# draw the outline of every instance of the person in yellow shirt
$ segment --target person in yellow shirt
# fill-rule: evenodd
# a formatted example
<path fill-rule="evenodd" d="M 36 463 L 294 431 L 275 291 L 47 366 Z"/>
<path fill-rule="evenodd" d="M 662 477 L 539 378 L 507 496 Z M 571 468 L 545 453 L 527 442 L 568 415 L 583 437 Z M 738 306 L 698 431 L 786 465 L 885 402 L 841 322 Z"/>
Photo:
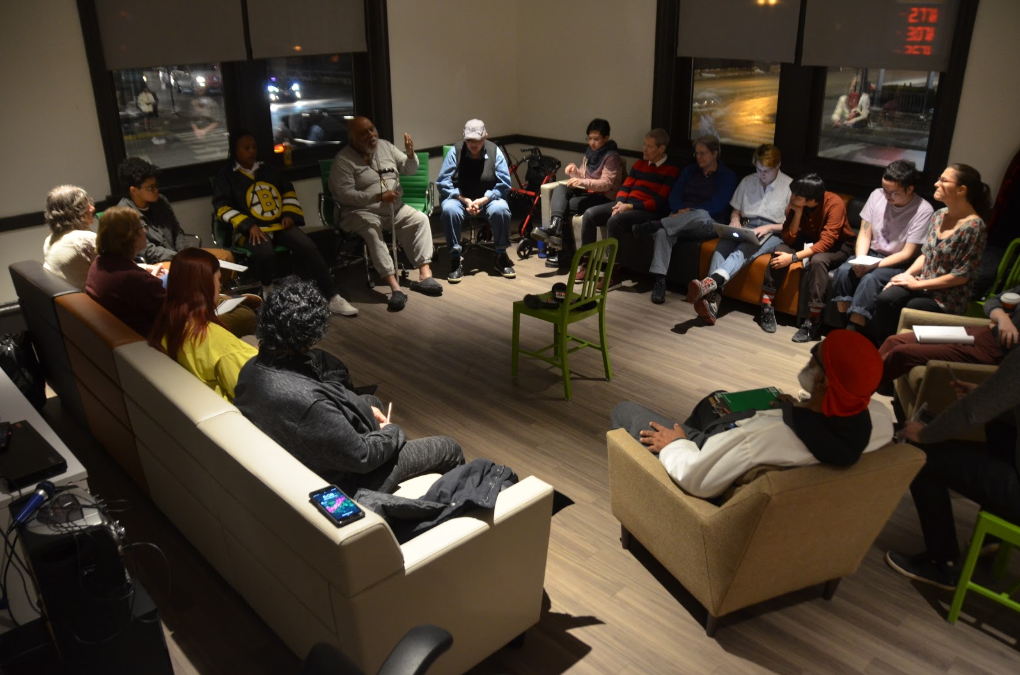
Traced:
<path fill-rule="evenodd" d="M 168 276 L 166 300 L 156 319 L 148 339 L 149 345 L 175 358 L 177 362 L 229 402 L 233 400 L 236 383 L 241 369 L 259 350 L 236 337 L 225 328 L 215 313 L 220 289 L 220 276 L 219 261 L 209 252 L 191 247 L 178 253 L 173 258 Z"/>

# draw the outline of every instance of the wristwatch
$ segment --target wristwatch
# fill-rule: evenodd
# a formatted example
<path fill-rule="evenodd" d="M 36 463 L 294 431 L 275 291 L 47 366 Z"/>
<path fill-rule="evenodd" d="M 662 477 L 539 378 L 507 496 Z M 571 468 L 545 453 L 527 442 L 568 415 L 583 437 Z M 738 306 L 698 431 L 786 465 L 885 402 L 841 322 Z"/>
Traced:
<path fill-rule="evenodd" d="M 797 253 L 793 251 L 792 256 L 792 262 L 795 263 L 799 262 L 799 258 Z"/>

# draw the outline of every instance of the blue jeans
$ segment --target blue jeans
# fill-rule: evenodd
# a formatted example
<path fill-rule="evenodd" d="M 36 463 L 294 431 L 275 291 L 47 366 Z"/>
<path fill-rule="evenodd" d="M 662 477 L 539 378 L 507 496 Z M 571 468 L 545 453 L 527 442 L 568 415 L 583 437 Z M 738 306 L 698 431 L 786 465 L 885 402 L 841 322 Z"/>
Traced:
<path fill-rule="evenodd" d="M 467 216 L 466 207 L 456 198 L 448 198 L 442 202 L 441 222 L 445 232 L 447 244 L 451 255 L 459 255 L 462 249 L 460 242 L 463 222 Z M 487 202 L 479 216 L 487 219 L 492 231 L 494 245 L 497 251 L 505 251 L 509 246 L 509 234 L 510 212 L 507 202 L 501 198 Z"/>
<path fill-rule="evenodd" d="M 673 248 L 680 239 L 698 241 L 705 241 L 717 237 L 714 226 L 714 222 L 709 213 L 701 209 L 694 209 L 677 216 L 666 217 L 661 220 L 662 228 L 656 231 L 655 236 L 653 257 L 649 269 L 650 273 L 658 275 L 666 275 L 669 265 Z"/>
<path fill-rule="evenodd" d="M 771 254 L 782 242 L 782 238 L 778 234 L 774 234 L 759 246 L 738 240 L 724 239 L 719 241 L 713 253 L 709 267 L 710 273 L 718 273 L 728 281 L 744 267 L 760 255 Z"/>
<path fill-rule="evenodd" d="M 869 272 L 862 277 L 858 277 L 852 270 L 852 264 L 847 262 L 837 269 L 833 279 L 832 293 L 834 302 L 851 302 L 848 314 L 858 314 L 869 320 L 873 317 L 877 299 L 887 283 L 896 275 L 904 271 L 904 268 L 890 267 L 877 268 Z M 874 252 L 868 254 L 875 256 Z"/>

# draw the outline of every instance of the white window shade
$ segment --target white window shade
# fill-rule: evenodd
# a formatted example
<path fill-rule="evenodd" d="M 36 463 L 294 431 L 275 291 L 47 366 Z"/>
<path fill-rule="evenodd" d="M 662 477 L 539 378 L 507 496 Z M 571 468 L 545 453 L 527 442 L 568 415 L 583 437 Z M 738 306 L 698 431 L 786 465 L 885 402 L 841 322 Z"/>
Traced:
<path fill-rule="evenodd" d="M 113 70 L 148 67 L 165 64 L 213 63 L 224 61 L 246 60 L 241 4 L 238 0 L 176 0 L 172 2 L 154 2 L 150 0 L 94 0 L 107 68 Z"/>
<path fill-rule="evenodd" d="M 846 66 L 941 72 L 948 71 L 951 46 L 958 9 L 958 0 L 804 0 L 807 4 L 801 64 L 811 66 Z"/>
<path fill-rule="evenodd" d="M 793 63 L 795 56 L 800 7 L 801 0 L 681 0 L 679 17 L 678 56 Z"/>
<path fill-rule="evenodd" d="M 270 58 L 316 54 L 359 52 L 367 51 L 366 33 L 363 0 L 291 0 L 287 3 L 276 0 L 248 0 L 248 20 L 253 59 Z"/>

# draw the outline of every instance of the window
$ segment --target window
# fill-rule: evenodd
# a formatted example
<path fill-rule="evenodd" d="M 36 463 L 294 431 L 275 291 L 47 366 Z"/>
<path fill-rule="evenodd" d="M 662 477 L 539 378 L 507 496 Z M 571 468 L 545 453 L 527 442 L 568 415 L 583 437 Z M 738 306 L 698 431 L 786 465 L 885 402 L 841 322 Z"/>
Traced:
<path fill-rule="evenodd" d="M 818 156 L 858 163 L 885 166 L 894 160 L 905 159 L 913 161 L 920 169 L 924 169 L 939 79 L 939 73 L 916 71 L 831 67 L 826 74 L 824 100 L 818 142 Z"/>
<path fill-rule="evenodd" d="M 707 134 L 716 135 L 724 144 L 753 147 L 774 141 L 779 89 L 780 65 L 776 63 L 694 58 L 693 93 L 691 101 L 690 134 L 691 139 Z"/>
<path fill-rule="evenodd" d="M 355 115 L 355 98 L 353 54 L 336 54 L 267 59 L 268 79 L 265 86 L 265 95 L 269 107 L 273 131 L 273 138 L 279 152 L 283 152 L 283 144 L 290 143 L 295 162 L 312 157 L 331 156 L 347 139 L 347 121 Z M 329 149 L 327 154 L 311 151 L 316 147 Z"/>
<path fill-rule="evenodd" d="M 207 64 L 172 65 L 141 69 L 118 70 L 113 73 L 114 90 L 125 151 L 128 156 L 140 156 L 163 168 L 182 166 L 223 159 L 227 156 L 227 126 L 224 113 L 222 80 L 219 63 Z"/>

